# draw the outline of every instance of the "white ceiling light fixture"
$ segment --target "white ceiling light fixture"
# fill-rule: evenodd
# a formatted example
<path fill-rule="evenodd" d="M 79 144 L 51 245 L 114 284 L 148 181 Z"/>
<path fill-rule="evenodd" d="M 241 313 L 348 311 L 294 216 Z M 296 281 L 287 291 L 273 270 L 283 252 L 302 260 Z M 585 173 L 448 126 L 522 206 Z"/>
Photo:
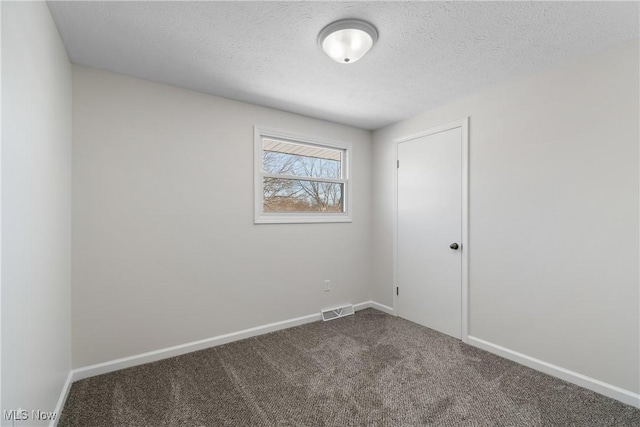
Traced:
<path fill-rule="evenodd" d="M 378 38 L 378 33 L 375 27 L 371 24 L 362 20 L 350 19 L 333 22 L 322 29 L 318 38 L 318 44 L 326 53 L 330 58 L 339 63 L 347 64 L 356 62 L 360 59 L 371 49 Z"/>

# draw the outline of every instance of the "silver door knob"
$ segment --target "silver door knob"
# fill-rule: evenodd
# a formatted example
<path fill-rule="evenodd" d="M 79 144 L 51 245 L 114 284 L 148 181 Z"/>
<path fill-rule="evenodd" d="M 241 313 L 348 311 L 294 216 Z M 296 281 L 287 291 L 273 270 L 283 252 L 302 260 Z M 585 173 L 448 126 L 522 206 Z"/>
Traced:
<path fill-rule="evenodd" d="M 451 249 L 456 250 L 460 247 L 459 246 L 457 243 L 452 243 L 450 246 Z"/>

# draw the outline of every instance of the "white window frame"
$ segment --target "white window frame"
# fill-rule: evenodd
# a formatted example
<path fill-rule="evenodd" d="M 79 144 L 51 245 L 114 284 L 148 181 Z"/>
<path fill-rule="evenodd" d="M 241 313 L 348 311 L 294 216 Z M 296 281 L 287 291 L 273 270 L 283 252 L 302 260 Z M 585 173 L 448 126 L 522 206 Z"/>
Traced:
<path fill-rule="evenodd" d="M 352 201 L 351 168 L 352 147 L 351 143 L 298 134 L 255 126 L 254 131 L 254 224 L 302 223 L 331 223 L 352 222 Z M 336 180 L 308 177 L 287 176 L 287 178 L 326 182 L 334 182 L 343 184 L 343 212 L 264 212 L 263 205 L 263 180 L 265 176 L 273 176 L 265 173 L 262 168 L 263 148 L 263 138 L 270 138 L 287 142 L 342 150 L 344 154 L 342 162 L 342 180 Z"/>

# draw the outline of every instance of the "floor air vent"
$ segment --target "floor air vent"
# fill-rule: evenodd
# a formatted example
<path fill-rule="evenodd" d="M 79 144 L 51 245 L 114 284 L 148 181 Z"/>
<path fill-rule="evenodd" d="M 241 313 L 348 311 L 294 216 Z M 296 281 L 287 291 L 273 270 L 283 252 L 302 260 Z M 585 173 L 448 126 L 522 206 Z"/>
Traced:
<path fill-rule="evenodd" d="M 324 321 L 332 320 L 338 318 L 343 317 L 354 314 L 354 309 L 352 304 L 347 305 L 331 309 L 321 311 L 322 319 Z"/>

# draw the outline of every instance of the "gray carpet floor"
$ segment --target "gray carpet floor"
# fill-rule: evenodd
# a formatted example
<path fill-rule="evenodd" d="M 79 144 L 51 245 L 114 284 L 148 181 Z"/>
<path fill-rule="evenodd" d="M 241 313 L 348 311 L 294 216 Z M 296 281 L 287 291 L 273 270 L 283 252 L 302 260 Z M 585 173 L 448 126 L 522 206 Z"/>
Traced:
<path fill-rule="evenodd" d="M 640 426 L 640 410 L 496 356 L 424 327 L 368 308 L 349 317 L 323 322 L 317 322 L 75 382 L 72 387 L 59 423 L 59 427 L 124 426 L 526 426 Z"/>

